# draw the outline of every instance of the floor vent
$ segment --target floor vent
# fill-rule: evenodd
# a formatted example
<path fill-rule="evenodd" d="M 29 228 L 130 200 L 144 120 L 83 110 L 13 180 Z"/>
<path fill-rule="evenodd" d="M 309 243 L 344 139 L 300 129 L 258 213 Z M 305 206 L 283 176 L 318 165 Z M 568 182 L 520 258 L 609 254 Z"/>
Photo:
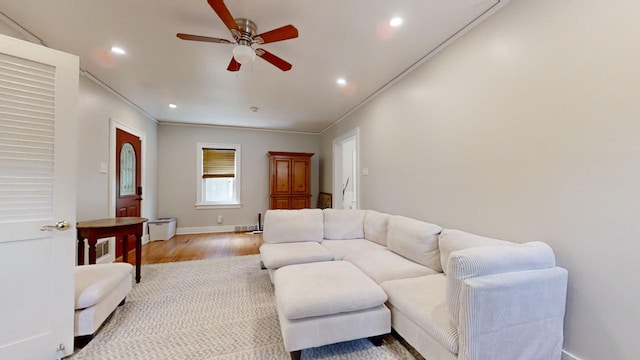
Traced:
<path fill-rule="evenodd" d="M 235 232 L 247 232 L 256 230 L 256 226 L 254 225 L 244 225 L 242 226 L 235 226 Z"/>
<path fill-rule="evenodd" d="M 103 241 L 103 242 L 96 244 L 96 258 L 100 258 L 104 256 L 109 254 L 109 241 Z"/>

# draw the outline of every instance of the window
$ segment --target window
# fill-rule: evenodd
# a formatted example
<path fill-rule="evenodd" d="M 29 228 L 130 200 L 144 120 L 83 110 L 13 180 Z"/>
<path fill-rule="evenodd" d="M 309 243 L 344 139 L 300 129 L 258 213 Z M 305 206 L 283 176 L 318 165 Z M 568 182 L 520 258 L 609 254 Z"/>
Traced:
<path fill-rule="evenodd" d="M 135 195 L 136 175 L 136 157 L 135 150 L 132 144 L 127 142 L 122 145 L 120 153 L 120 196 L 128 196 Z"/>
<path fill-rule="evenodd" d="M 241 204 L 240 199 L 240 172 L 241 146 L 238 144 L 225 144 L 203 143 L 198 142 L 197 145 L 197 162 L 198 166 L 197 177 L 197 200 L 196 209 L 219 208 L 239 208 Z"/>

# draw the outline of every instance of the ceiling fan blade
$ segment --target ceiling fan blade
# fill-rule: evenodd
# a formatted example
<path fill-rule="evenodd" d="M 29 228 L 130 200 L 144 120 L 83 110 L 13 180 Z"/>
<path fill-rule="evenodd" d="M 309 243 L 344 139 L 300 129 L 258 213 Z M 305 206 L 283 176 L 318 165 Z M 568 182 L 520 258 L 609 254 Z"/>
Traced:
<path fill-rule="evenodd" d="M 208 3 L 224 23 L 230 31 L 234 30 L 239 32 L 240 30 L 233 17 L 224 3 L 223 0 L 208 0 Z"/>
<path fill-rule="evenodd" d="M 236 61 L 235 58 L 232 57 L 230 62 L 227 68 L 228 71 L 235 72 L 240 70 L 241 64 Z"/>
<path fill-rule="evenodd" d="M 258 35 L 254 36 L 254 40 L 258 43 L 263 44 L 275 42 L 294 38 L 298 38 L 298 30 L 292 25 L 287 25 Z"/>
<path fill-rule="evenodd" d="M 263 49 L 259 48 L 255 50 L 257 56 L 261 57 L 261 58 L 282 70 L 283 71 L 288 71 L 292 69 L 292 65 L 284 60 L 270 53 Z"/>
<path fill-rule="evenodd" d="M 196 35 L 178 33 L 176 36 L 181 39 L 184 40 L 198 41 L 205 42 L 218 43 L 227 44 L 231 44 L 232 42 L 228 40 L 224 39 L 211 37 Z"/>

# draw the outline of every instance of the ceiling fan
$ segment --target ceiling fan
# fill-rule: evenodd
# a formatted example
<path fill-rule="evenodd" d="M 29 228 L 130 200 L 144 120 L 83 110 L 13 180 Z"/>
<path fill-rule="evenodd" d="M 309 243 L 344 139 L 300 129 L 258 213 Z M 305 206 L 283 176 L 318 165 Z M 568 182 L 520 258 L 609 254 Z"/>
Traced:
<path fill-rule="evenodd" d="M 242 64 L 246 64 L 252 62 L 256 55 L 275 66 L 283 71 L 287 71 L 291 69 L 292 65 L 286 61 L 261 48 L 253 48 L 254 43 L 260 45 L 299 37 L 298 36 L 298 30 L 292 25 L 288 25 L 260 34 L 256 34 L 257 30 L 256 24 L 249 19 L 241 18 L 234 19 L 222 0 L 207 0 L 209 4 L 216 13 L 228 28 L 235 41 L 231 41 L 226 39 L 195 35 L 178 33 L 177 37 L 184 40 L 229 44 L 237 44 L 233 51 L 233 56 L 226 70 L 234 72 L 239 71 Z"/>

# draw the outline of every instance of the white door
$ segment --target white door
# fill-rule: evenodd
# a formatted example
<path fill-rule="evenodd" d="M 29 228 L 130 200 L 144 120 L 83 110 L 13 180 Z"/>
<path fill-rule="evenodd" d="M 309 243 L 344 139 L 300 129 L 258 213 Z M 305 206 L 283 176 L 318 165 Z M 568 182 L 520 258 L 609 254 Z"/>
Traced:
<path fill-rule="evenodd" d="M 19 40 L 0 35 L 0 359 L 49 360 L 72 354 L 73 347 L 75 223 L 76 217 L 75 185 L 76 177 L 77 110 L 79 63 L 77 57 Z M 46 231 L 40 229 L 60 221 L 65 220 L 71 224 L 70 229 Z"/>
<path fill-rule="evenodd" d="M 358 154 L 359 146 L 359 128 L 356 128 L 333 140 L 333 196 L 332 207 L 339 209 L 358 209 L 360 206 L 359 201 L 359 181 L 358 176 L 359 158 Z"/>

